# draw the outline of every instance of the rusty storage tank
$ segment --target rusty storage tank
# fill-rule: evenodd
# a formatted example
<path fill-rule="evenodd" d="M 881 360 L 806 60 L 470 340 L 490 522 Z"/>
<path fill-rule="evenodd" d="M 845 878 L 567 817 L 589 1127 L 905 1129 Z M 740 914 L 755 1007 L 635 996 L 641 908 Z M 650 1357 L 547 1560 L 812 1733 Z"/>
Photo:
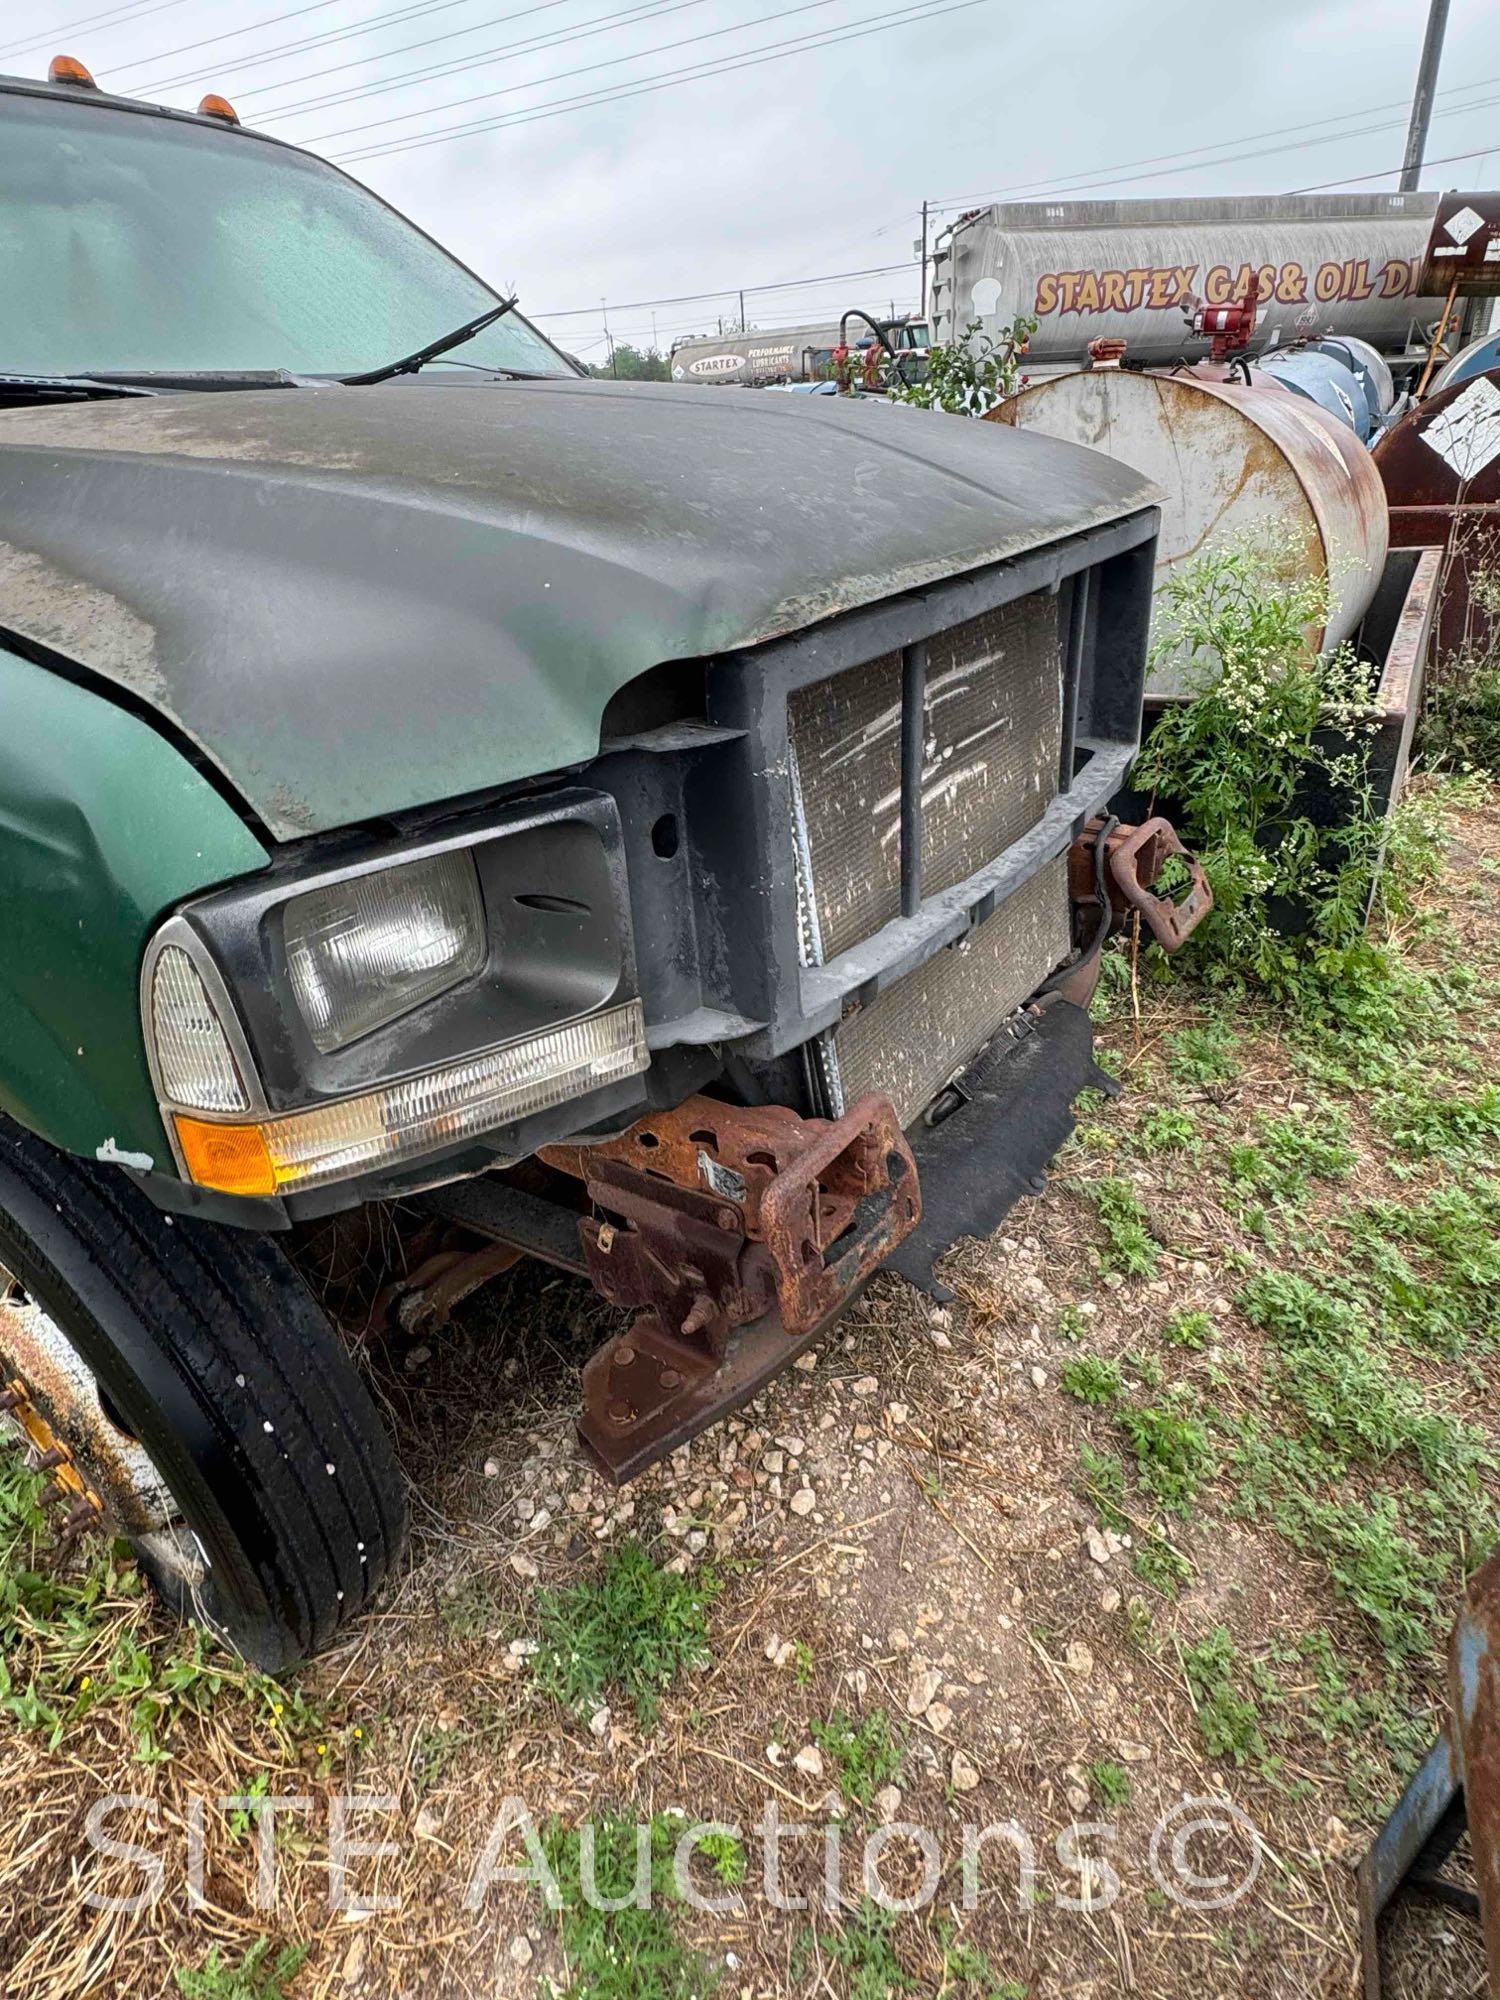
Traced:
<path fill-rule="evenodd" d="M 950 341 L 976 318 L 990 334 L 1020 314 L 1038 319 L 1027 360 L 1032 374 L 1080 362 L 1095 337 L 1125 340 L 1133 360 L 1168 364 L 1207 347 L 1186 341 L 1180 300 L 1189 293 L 1221 306 L 1243 297 L 1250 274 L 1257 274 L 1260 300 L 1254 346 L 1257 352 L 1308 333 L 1332 332 L 1365 340 L 1386 356 L 1411 355 L 1425 346 L 1413 333 L 1439 318 L 1443 299 L 1418 296 L 1417 279 L 1438 200 L 1434 193 L 1335 195 L 992 204 L 962 217 L 936 245 L 931 296 L 935 340 Z"/>
<path fill-rule="evenodd" d="M 1239 539 L 1290 541 L 1301 551 L 1307 574 L 1328 581 L 1333 608 L 1325 630 L 1313 642 L 1332 646 L 1354 634 L 1380 580 L 1388 547 L 1386 494 L 1371 456 L 1348 423 L 1262 374 L 1251 387 L 1226 379 L 1223 367 L 1206 365 L 1172 373 L 1103 368 L 1055 376 L 1035 383 L 994 412 L 994 419 L 1094 448 L 1149 476 L 1161 490 L 1162 522 L 1158 546 L 1158 574 L 1185 562 L 1208 546 Z M 1151 694 L 1168 697 L 1183 691 L 1178 663 L 1161 661 L 1151 681 Z"/>

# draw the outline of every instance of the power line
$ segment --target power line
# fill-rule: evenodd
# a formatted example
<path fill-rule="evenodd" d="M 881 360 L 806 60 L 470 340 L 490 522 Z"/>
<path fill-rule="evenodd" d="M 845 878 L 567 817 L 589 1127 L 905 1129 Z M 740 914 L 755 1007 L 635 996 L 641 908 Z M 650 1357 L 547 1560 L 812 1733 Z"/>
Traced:
<path fill-rule="evenodd" d="M 1323 191 L 1345 185 L 1352 181 L 1359 182 L 1382 179 L 1402 171 L 1402 164 L 1360 176 L 1345 176 L 1341 180 L 1285 191 L 1292 194 L 1302 194 Z M 1497 148 L 1493 140 L 1488 147 L 1475 149 L 1471 151 L 1424 159 L 1414 164 L 1418 173 L 1430 166 L 1486 157 Z"/>
<path fill-rule="evenodd" d="M 59 35 L 106 28 L 117 24 L 123 17 L 141 12 L 154 13 L 182 4 L 182 0 L 128 0 L 128 4 L 117 6 L 101 14 L 79 19 L 67 19 L 21 43 L 0 47 L 0 56 L 8 57 L 30 53 L 36 49 L 51 45 Z"/>
<path fill-rule="evenodd" d="M 1115 174 L 1099 180 L 1045 190 L 1036 198 L 1044 199 L 1053 194 L 1077 194 L 1099 187 L 1113 188 L 1143 180 L 1151 180 L 1314 148 L 1404 127 L 1405 118 L 1395 118 L 1302 140 L 1227 155 L 1211 160 L 1193 159 L 1180 166 L 1157 167 L 1142 173 L 1125 176 Z M 1500 100 L 1492 97 L 1449 106 L 1434 112 L 1437 117 L 1460 115 L 1469 111 L 1489 108 Z M 1337 186 L 1341 182 L 1335 181 L 1322 185 Z"/>
<path fill-rule="evenodd" d="M 688 295 L 673 295 L 619 303 L 611 309 L 621 313 L 649 309 L 657 306 L 707 302 L 736 296 L 742 291 L 746 297 L 868 277 L 890 275 L 897 272 L 910 272 L 911 264 L 904 262 L 887 266 L 824 274 L 806 278 L 747 286 L 728 286 Z M 599 302 L 582 308 L 554 309 L 537 312 L 527 309 L 526 317 L 530 320 L 545 318 L 580 317 L 598 315 Z"/>
<path fill-rule="evenodd" d="M 158 90 L 183 82 L 195 82 L 218 72 L 226 62 L 237 71 L 258 67 L 284 54 L 356 38 L 402 21 L 466 4 L 466 0 L 419 0 L 415 3 L 383 11 L 350 27 L 325 31 L 248 55 L 219 58 L 205 68 L 132 87 L 141 90 Z M 129 70 L 141 68 L 292 19 L 296 19 L 336 4 L 336 0 L 308 0 L 308 4 L 260 20 L 122 65 Z"/>
<path fill-rule="evenodd" d="M 1103 185 L 1089 176 L 1112 176 L 1136 167 L 1148 167 L 1189 159 L 1224 148 L 1313 129 L 1388 110 L 1405 108 L 1405 98 L 1359 108 L 1333 117 L 1243 135 L 1162 155 L 1088 169 L 1053 180 L 1043 180 L 977 195 L 938 200 L 929 205 L 941 211 L 1036 194 L 1042 196 L 1065 192 L 1076 182 L 1088 179 L 1090 185 Z M 1439 94 L 1445 99 L 1500 83 L 1499 75 L 1449 89 Z M 1198 163 L 1210 166 L 1219 162 L 1203 159 Z M 1454 111 L 1470 107 L 1455 105 Z"/>
<path fill-rule="evenodd" d="M 513 53 L 530 53 L 541 47 L 562 46 L 619 25 L 633 25 L 704 4 L 704 0 L 636 0 L 636 4 L 540 37 L 532 36 L 435 67 L 426 72 L 405 72 L 389 81 L 269 108 L 260 117 L 271 121 L 310 110 L 333 108 L 394 90 L 411 87 L 412 81 L 421 82 L 477 68 L 490 61 L 504 60 Z M 391 123 L 457 108 L 478 98 L 470 97 L 350 128 L 322 136 L 335 138 L 347 132 L 371 129 L 373 124 Z M 285 85 L 264 87 L 277 90 Z M 551 4 L 561 4 L 563 0 L 551 0 Z M 339 67 L 359 67 L 358 63 Z"/>
<path fill-rule="evenodd" d="M 895 10 L 905 18 L 879 17 L 863 26 L 799 37 L 711 64 L 689 65 L 675 73 L 602 92 L 591 93 L 455 128 L 442 128 L 427 138 L 416 137 L 359 149 L 333 157 L 341 162 L 386 157 L 501 128 L 534 123 L 576 110 L 615 102 L 773 61 L 806 47 L 826 47 L 990 3 L 990 0 L 952 0 L 952 4 Z"/>
<path fill-rule="evenodd" d="M 838 0 L 798 0 L 795 5 L 766 14 L 579 67 L 575 69 L 474 94 L 438 107 L 429 107 L 319 134 L 304 143 L 314 146 L 342 137 L 432 115 L 434 110 L 447 111 L 508 94 L 618 66 L 797 15 L 838 4 Z M 678 0 L 678 6 L 666 8 L 667 12 L 678 11 L 680 6 L 698 4 L 700 0 Z"/>
<path fill-rule="evenodd" d="M 252 99 L 352 69 L 364 69 L 373 61 L 379 61 L 420 48 L 426 48 L 546 9 L 544 5 L 502 15 L 370 56 L 363 56 L 313 72 L 236 94 L 242 100 Z M 424 81 L 457 69 L 469 68 L 495 54 L 517 45 L 509 44 L 500 51 L 481 51 L 451 63 L 437 64 L 424 73 L 420 70 L 403 72 L 393 79 L 348 91 L 341 89 L 269 109 L 263 116 L 280 117 L 401 87 L 409 80 Z M 636 5 L 596 19 L 601 24 L 613 21 L 640 10 L 642 0 L 638 0 Z M 592 24 L 581 24 L 574 31 L 558 31 L 569 36 Z M 682 0 L 682 4 L 702 4 L 702 0 Z M 546 0 L 548 5 L 562 4 L 562 0 Z M 652 5 L 660 5 L 662 0 L 649 0 Z"/>

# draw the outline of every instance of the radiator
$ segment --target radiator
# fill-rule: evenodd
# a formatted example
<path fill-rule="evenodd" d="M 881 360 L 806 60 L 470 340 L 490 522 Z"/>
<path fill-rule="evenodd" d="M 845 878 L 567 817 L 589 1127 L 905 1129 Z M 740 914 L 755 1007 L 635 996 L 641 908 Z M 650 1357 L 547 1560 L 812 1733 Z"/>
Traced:
<path fill-rule="evenodd" d="M 972 1057 L 1071 950 L 1066 857 L 1060 856 L 1022 883 L 978 928 L 887 988 L 828 1036 L 825 1065 L 839 1109 L 872 1089 L 890 1097 L 904 1126 L 911 1123 L 944 1085 Z"/>
<path fill-rule="evenodd" d="M 921 894 L 929 897 L 969 877 L 1037 823 L 1057 790 L 1062 734 L 1062 654 L 1059 595 L 1041 591 L 951 629 L 928 642 L 923 722 Z M 892 653 L 800 690 L 789 701 L 792 795 L 798 854 L 798 888 L 805 961 L 823 964 L 878 930 L 901 911 L 901 657 Z"/>

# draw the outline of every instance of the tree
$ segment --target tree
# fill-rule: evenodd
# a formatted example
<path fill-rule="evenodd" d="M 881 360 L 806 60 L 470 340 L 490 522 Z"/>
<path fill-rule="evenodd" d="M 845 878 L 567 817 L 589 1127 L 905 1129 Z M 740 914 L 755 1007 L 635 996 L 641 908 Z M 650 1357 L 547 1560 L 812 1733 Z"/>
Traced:
<path fill-rule="evenodd" d="M 670 379 L 668 361 L 655 347 L 640 349 L 628 343 L 618 343 L 613 350 L 613 360 L 589 365 L 589 373 L 598 379 L 666 381 Z"/>

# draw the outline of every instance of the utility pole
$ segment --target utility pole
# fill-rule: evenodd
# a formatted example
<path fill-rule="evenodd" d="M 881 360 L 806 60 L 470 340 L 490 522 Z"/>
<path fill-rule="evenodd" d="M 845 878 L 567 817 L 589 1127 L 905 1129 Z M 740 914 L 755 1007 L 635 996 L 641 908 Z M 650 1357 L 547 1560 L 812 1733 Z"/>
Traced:
<path fill-rule="evenodd" d="M 738 292 L 739 310 L 739 322 L 741 334 L 746 331 L 745 298 L 743 287 Z"/>
<path fill-rule="evenodd" d="M 927 275 L 928 253 L 929 204 L 925 198 L 922 204 L 920 259 L 921 257 L 919 300 L 918 308 L 920 317 L 925 320 L 927 316 Z"/>
<path fill-rule="evenodd" d="M 601 297 L 601 310 L 603 321 L 603 328 L 611 374 L 617 377 L 617 369 L 614 345 L 609 331 L 607 317 L 607 304 L 605 299 Z"/>
<path fill-rule="evenodd" d="M 1450 0 L 1431 0 L 1415 88 L 1399 191 L 1415 191 L 1418 187 L 1427 142 L 1428 130 L 1448 16 Z"/>

